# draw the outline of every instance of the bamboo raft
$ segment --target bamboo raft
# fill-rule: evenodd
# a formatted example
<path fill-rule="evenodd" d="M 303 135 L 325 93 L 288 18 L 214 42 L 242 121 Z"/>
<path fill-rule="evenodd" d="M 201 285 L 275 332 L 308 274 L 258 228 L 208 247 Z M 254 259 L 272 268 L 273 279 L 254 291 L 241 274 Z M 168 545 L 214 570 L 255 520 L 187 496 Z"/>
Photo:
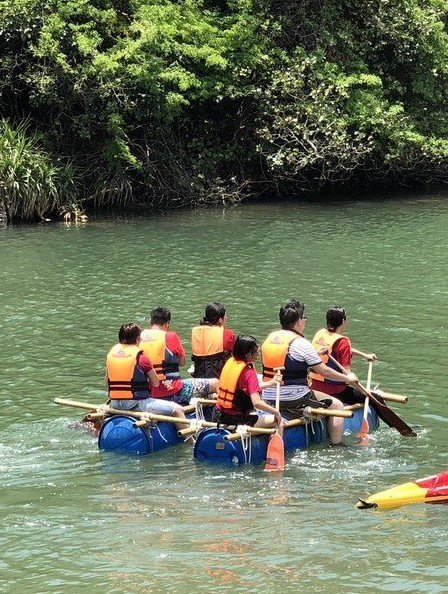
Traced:
<path fill-rule="evenodd" d="M 206 419 L 207 411 L 216 402 L 212 400 L 197 399 L 196 404 L 183 408 L 187 418 L 182 419 L 142 412 L 117 410 L 105 405 L 98 405 L 66 399 L 55 398 L 57 404 L 84 409 L 89 411 L 84 421 L 97 425 L 98 446 L 102 450 L 121 454 L 146 455 L 180 444 L 191 436 L 195 436 L 194 458 L 200 461 L 238 465 L 246 463 L 258 463 L 265 459 L 268 439 L 276 430 L 253 427 L 224 428 Z M 289 451 L 324 442 L 328 439 L 327 416 L 344 416 L 344 428 L 346 432 L 354 433 L 359 429 L 362 418 L 362 405 L 353 405 L 342 411 L 330 411 L 326 409 L 309 409 L 309 419 L 302 418 L 289 421 L 284 430 L 285 450 Z M 369 416 L 369 423 L 372 431 L 378 427 L 379 421 L 375 412 L 371 410 Z M 184 425 L 184 429 L 178 429 L 177 425 Z"/>
<path fill-rule="evenodd" d="M 269 436 L 274 433 L 275 429 L 261 431 L 233 432 L 224 428 L 209 428 L 201 431 L 197 437 L 194 447 L 194 458 L 201 462 L 238 466 L 249 463 L 257 464 L 265 461 Z M 286 452 L 300 449 L 306 449 L 311 446 L 328 442 L 329 438 L 327 426 L 327 417 L 319 416 L 308 421 L 302 418 L 293 420 L 288 423 L 283 434 L 283 439 Z M 348 414 L 344 420 L 344 434 L 355 434 L 360 430 L 363 419 L 363 405 L 352 405 L 344 411 Z M 369 430 L 374 432 L 379 426 L 379 419 L 376 412 L 370 407 L 368 415 Z"/>

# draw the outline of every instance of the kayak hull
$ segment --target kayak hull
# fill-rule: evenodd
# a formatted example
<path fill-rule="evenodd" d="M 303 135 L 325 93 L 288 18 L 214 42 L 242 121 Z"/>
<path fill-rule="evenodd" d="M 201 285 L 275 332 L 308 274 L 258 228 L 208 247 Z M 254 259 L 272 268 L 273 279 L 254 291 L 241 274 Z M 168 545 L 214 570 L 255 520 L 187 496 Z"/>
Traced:
<path fill-rule="evenodd" d="M 251 463 L 257 464 L 265 461 L 269 435 L 252 435 L 249 439 L 228 441 L 225 437 L 231 433 L 223 428 L 216 429 L 212 428 L 201 431 L 197 437 L 194 449 L 194 458 L 199 461 L 214 464 L 232 465 L 236 466 Z M 285 446 L 285 451 L 291 451 L 299 449 L 305 449 L 313 445 L 327 442 L 329 438 L 326 419 L 318 421 L 313 421 L 305 425 L 293 426 L 284 430 L 283 439 Z M 344 433 L 357 433 L 361 427 L 363 416 L 363 409 L 354 410 L 353 418 L 344 420 Z M 368 419 L 370 431 L 377 429 L 379 425 L 379 420 L 375 411 L 370 409 Z"/>
<path fill-rule="evenodd" d="M 420 503 L 439 504 L 448 504 L 448 470 L 438 474 L 427 477 L 411 482 L 404 483 L 395 487 L 377 493 L 364 499 L 360 499 L 356 506 L 359 509 L 375 508 L 385 510 L 389 510 L 409 505 Z"/>

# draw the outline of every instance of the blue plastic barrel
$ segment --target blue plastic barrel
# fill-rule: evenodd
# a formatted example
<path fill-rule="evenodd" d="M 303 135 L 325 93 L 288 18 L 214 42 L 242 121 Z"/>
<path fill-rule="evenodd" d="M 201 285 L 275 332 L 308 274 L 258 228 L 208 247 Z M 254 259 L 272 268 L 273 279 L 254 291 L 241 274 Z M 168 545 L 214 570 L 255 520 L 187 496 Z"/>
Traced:
<path fill-rule="evenodd" d="M 98 445 L 101 450 L 124 454 L 145 455 L 163 449 L 167 448 L 182 442 L 182 438 L 178 438 L 176 426 L 171 423 L 158 423 L 154 426 L 140 427 L 135 427 L 135 419 L 124 415 L 117 415 L 111 417 L 104 422 L 101 428 L 98 438 Z"/>
<path fill-rule="evenodd" d="M 223 428 L 217 429 L 212 428 L 202 431 L 198 436 L 194 448 L 194 459 L 214 464 L 240 465 L 248 463 L 260 463 L 265 461 L 269 435 L 252 435 L 245 449 L 242 440 L 228 441 L 224 438 L 230 432 Z M 320 443 L 327 438 L 325 423 L 314 422 L 304 426 L 296 426 L 285 430 L 283 437 L 286 451 L 306 448 L 311 444 Z"/>

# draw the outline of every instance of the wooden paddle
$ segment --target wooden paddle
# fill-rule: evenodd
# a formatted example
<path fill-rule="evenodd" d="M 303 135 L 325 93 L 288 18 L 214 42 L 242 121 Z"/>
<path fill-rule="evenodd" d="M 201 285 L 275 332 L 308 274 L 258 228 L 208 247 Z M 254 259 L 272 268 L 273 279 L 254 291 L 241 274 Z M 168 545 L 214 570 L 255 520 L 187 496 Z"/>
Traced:
<path fill-rule="evenodd" d="M 267 447 L 266 460 L 264 470 L 267 471 L 283 471 L 285 467 L 285 448 L 282 436 L 278 428 L 277 430 L 270 439 Z M 276 389 L 276 395 L 275 408 L 278 413 L 280 410 L 280 382 L 277 380 Z M 277 374 L 285 368 L 283 367 L 273 369 Z"/>
<path fill-rule="evenodd" d="M 369 437 L 369 427 L 368 418 L 369 404 L 370 396 L 368 395 L 370 390 L 372 373 L 373 363 L 372 361 L 369 361 L 368 373 L 367 377 L 366 388 L 367 394 L 365 398 L 363 415 L 363 419 L 360 430 L 357 434 L 357 437 L 362 445 L 367 446 Z"/>
<path fill-rule="evenodd" d="M 364 396 L 368 396 L 374 405 L 374 407 L 382 420 L 390 427 L 395 428 L 402 436 L 416 436 L 415 431 L 391 409 L 385 404 L 379 401 L 372 392 L 367 392 L 360 382 L 358 380 L 355 385 Z M 347 371 L 333 356 L 329 355 L 330 360 L 340 369 L 341 373 L 348 375 Z"/>

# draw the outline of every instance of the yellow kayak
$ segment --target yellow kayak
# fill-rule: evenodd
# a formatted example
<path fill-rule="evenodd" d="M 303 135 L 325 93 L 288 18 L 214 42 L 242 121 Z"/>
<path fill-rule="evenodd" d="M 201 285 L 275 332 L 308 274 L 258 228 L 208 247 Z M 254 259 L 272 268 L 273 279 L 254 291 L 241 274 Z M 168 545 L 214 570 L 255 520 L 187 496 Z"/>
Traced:
<path fill-rule="evenodd" d="M 438 474 L 423 478 L 412 482 L 408 482 L 381 492 L 375 494 L 364 499 L 360 498 L 356 506 L 359 509 L 375 508 L 388 510 L 407 505 L 419 503 L 442 504 L 448 504 L 448 469 Z"/>

